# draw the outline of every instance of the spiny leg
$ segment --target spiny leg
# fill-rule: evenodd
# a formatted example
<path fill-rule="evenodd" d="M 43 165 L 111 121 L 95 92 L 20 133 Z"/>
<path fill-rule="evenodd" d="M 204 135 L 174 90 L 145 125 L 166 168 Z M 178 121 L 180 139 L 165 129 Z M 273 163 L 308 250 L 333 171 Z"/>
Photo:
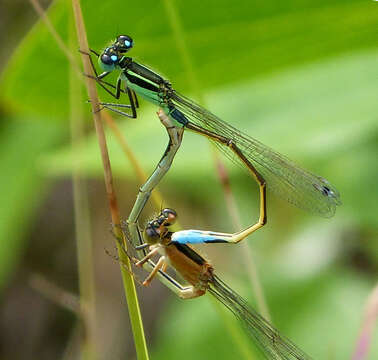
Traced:
<path fill-rule="evenodd" d="M 114 103 L 102 102 L 98 103 L 102 106 L 101 110 L 105 108 L 109 110 L 124 116 L 131 118 L 137 118 L 137 114 L 136 109 L 137 107 L 134 102 L 134 96 L 136 100 L 136 95 L 133 95 L 133 91 L 131 91 L 127 86 L 126 88 L 126 92 L 128 96 L 130 103 L 131 104 L 120 104 Z M 131 108 L 132 114 L 132 115 L 129 114 L 123 111 L 116 109 L 119 108 Z M 117 84 L 117 91 L 118 95 L 120 90 L 124 92 L 120 87 L 121 81 L 122 80 L 118 79 Z M 94 79 L 101 85 L 100 81 L 99 81 L 94 77 L 89 75 L 87 76 Z"/>
<path fill-rule="evenodd" d="M 137 108 L 139 108 L 139 104 L 137 96 L 134 90 L 132 90 L 133 95 L 135 104 L 136 109 Z"/>
<path fill-rule="evenodd" d="M 109 105 L 106 103 L 100 103 L 98 104 L 102 106 L 100 109 L 101 110 L 105 109 L 104 108 L 109 110 L 120 115 L 125 116 L 130 118 L 134 118 L 134 117 L 123 111 L 117 109 L 112 106 L 115 104 Z M 124 107 L 128 107 L 126 104 Z"/>
<path fill-rule="evenodd" d="M 138 221 L 141 213 L 151 194 L 152 190 L 156 187 L 167 172 L 169 170 L 175 156 L 181 144 L 184 129 L 175 126 L 168 116 L 161 110 L 159 110 L 158 115 L 162 123 L 166 128 L 169 138 L 169 142 L 165 152 L 151 176 L 148 179 L 140 188 L 134 205 L 127 221 L 132 240 L 134 244 L 138 238 Z"/>
<path fill-rule="evenodd" d="M 144 286 L 148 285 L 151 281 L 153 277 L 157 275 L 161 283 L 162 283 L 178 296 L 182 299 L 190 299 L 198 297 L 204 295 L 206 292 L 206 290 L 200 289 L 195 287 L 191 285 L 189 286 L 185 286 L 175 280 L 166 273 L 162 271 L 164 267 L 168 267 L 165 259 L 162 260 L 160 265 L 159 262 L 163 257 L 161 257 L 156 265 L 151 261 L 147 261 L 143 266 L 144 269 L 151 273 L 150 274 L 143 283 Z M 155 270 L 158 265 L 159 264 L 159 269 Z M 147 280 L 146 285 L 144 284 Z"/>
<path fill-rule="evenodd" d="M 140 260 L 140 258 L 138 258 L 134 257 L 130 252 L 129 254 L 128 245 L 129 245 L 135 250 L 141 250 L 146 248 L 150 246 L 147 244 L 143 244 L 143 246 L 135 247 L 131 241 L 130 238 L 130 234 L 128 228 L 122 224 L 114 225 L 113 223 L 112 226 L 111 232 L 116 241 L 118 245 L 118 249 L 121 249 L 122 253 L 127 257 L 128 257 L 132 264 L 137 265 L 137 264 Z M 120 228 L 123 234 L 123 236 L 118 236 L 117 234 L 114 230 L 114 228 Z M 138 228 L 138 234 L 140 241 L 142 241 L 142 237 L 140 233 L 140 230 Z M 124 243 L 124 239 L 126 242 L 128 243 Z M 108 253 L 107 249 L 105 251 Z"/>
<path fill-rule="evenodd" d="M 82 54 L 88 56 L 89 59 L 91 64 L 92 69 L 95 74 L 96 78 L 98 77 L 97 69 L 96 68 L 93 61 L 91 54 L 87 52 L 80 49 L 78 51 Z M 90 52 L 94 53 L 97 57 L 101 56 L 95 51 L 91 49 L 90 48 Z"/>
<path fill-rule="evenodd" d="M 156 254 L 157 254 L 159 249 L 160 248 L 156 247 L 150 251 L 147 255 L 137 262 L 136 261 L 135 265 L 140 267 L 142 266 Z"/>
<path fill-rule="evenodd" d="M 160 282 L 168 288 L 179 297 L 182 299 L 190 299 L 198 297 L 204 295 L 206 291 L 201 289 L 196 288 L 193 286 L 185 286 L 181 284 L 167 274 L 165 272 L 168 265 L 163 257 L 160 258 L 157 264 L 156 264 L 150 260 L 143 264 L 143 268 L 150 273 L 144 281 L 142 281 L 131 271 L 127 267 L 118 257 L 115 257 L 117 261 L 121 261 L 122 265 L 131 273 L 134 278 L 139 284 L 147 287 L 156 275 L 158 277 Z"/>
<path fill-rule="evenodd" d="M 195 288 L 194 286 L 185 286 L 181 284 L 165 272 L 168 266 L 164 256 L 160 257 L 159 261 L 155 264 L 150 258 L 158 251 L 158 247 L 156 247 L 142 259 L 138 261 L 134 258 L 129 255 L 126 250 L 126 255 L 131 259 L 132 263 L 138 266 L 142 266 L 146 271 L 150 272 L 149 276 L 142 282 L 137 278 L 138 283 L 147 286 L 153 279 L 156 275 L 158 277 L 160 282 L 168 288 L 178 296 L 183 299 L 190 299 L 198 297 L 204 295 L 206 291 L 202 289 Z M 147 244 L 143 244 L 134 248 L 137 250 L 141 250 L 148 246 Z M 133 246 L 131 242 L 130 236 L 127 231 L 125 235 L 129 243 Z M 141 240 L 141 237 L 139 228 L 137 228 L 138 233 Z M 121 248 L 125 251 L 123 244 L 121 244 Z"/>
<path fill-rule="evenodd" d="M 89 74 L 83 74 L 86 76 L 93 79 L 107 92 L 114 97 L 117 95 L 114 93 L 105 86 L 106 85 L 116 89 L 114 85 L 107 82 L 103 80 L 102 79 L 109 74 L 111 73 L 109 72 L 103 72 L 102 74 L 98 75 L 98 73 L 94 64 L 91 54 L 86 52 L 79 49 L 79 52 L 85 55 L 87 55 L 90 61 L 92 69 L 95 74 L 95 76 L 93 76 Z M 93 49 L 89 50 L 98 56 L 100 55 L 94 51 Z"/>
<path fill-rule="evenodd" d="M 116 86 L 110 83 L 103 80 L 103 78 L 111 72 L 104 72 L 99 75 L 94 64 L 91 54 L 80 50 L 79 51 L 83 54 L 88 56 L 91 64 L 92 69 L 95 74 L 95 76 L 90 75 L 86 74 L 87 77 L 92 78 L 106 91 L 111 95 L 119 100 L 121 92 L 127 93 L 131 105 L 126 105 L 122 107 L 129 107 L 132 111 L 132 115 L 122 112 L 122 115 L 132 118 L 137 118 L 136 109 L 139 105 L 135 92 L 126 87 L 126 91 L 121 88 L 122 83 L 120 77 L 117 80 Z M 108 89 L 105 85 L 109 86 L 116 90 L 115 93 Z M 91 49 L 89 50 L 98 57 L 101 56 L 95 51 Z"/>
<path fill-rule="evenodd" d="M 103 87 L 108 93 L 114 97 L 116 97 L 115 93 L 111 92 L 110 90 L 103 86 L 101 85 L 105 85 L 110 87 L 114 89 L 117 89 L 116 85 L 98 78 L 98 77 L 88 74 L 86 74 L 84 73 L 85 76 L 94 80 L 99 83 L 99 85 Z M 121 88 L 120 91 L 120 92 L 125 93 L 127 92 Z M 124 105 L 124 107 L 130 107 L 130 105 Z"/>
<path fill-rule="evenodd" d="M 136 97 L 135 92 L 131 91 L 128 87 L 126 87 L 127 93 L 130 103 L 131 107 L 132 115 L 128 117 L 137 118 L 136 105 L 134 102 L 134 95 L 136 99 Z"/>
<path fill-rule="evenodd" d="M 90 63 L 91 63 L 91 67 L 95 75 L 96 76 L 93 76 L 89 74 L 84 75 L 95 80 L 107 91 L 114 97 L 116 97 L 115 93 L 111 92 L 110 90 L 100 84 L 106 85 L 114 89 L 117 89 L 117 87 L 111 83 L 107 82 L 102 79 L 109 74 L 111 73 L 109 72 L 103 72 L 102 74 L 98 75 L 98 73 L 93 61 L 91 54 L 81 50 L 79 50 L 79 52 L 89 57 Z M 100 56 L 97 52 L 91 49 L 89 50 L 98 57 Z M 126 93 L 126 91 L 120 88 L 120 92 Z M 136 96 L 134 92 L 135 98 L 136 100 Z M 139 103 L 138 106 L 136 107 L 139 107 Z"/>
<path fill-rule="evenodd" d="M 96 78 L 96 80 L 98 80 L 102 79 L 111 73 L 110 71 L 105 71 L 99 75 L 94 64 L 92 57 L 93 56 L 89 53 L 80 49 L 79 48 L 79 52 L 84 55 L 88 56 L 91 64 L 92 69 L 95 74 Z M 97 56 L 97 58 L 101 55 L 92 49 L 89 51 Z M 109 83 L 103 82 L 105 83 L 109 85 Z M 91 75 L 86 75 L 89 76 Z M 110 86 L 112 86 L 111 84 Z"/>
<path fill-rule="evenodd" d="M 122 260 L 117 257 L 111 256 L 121 262 L 128 272 L 129 271 L 138 283 L 145 286 L 144 282 L 148 280 L 148 284 L 152 280 L 154 276 L 158 277 L 160 282 L 182 299 L 189 299 L 201 296 L 206 292 L 191 286 L 185 286 L 181 284 L 165 272 L 169 264 L 165 261 L 154 271 L 157 265 L 150 258 L 149 253 L 144 258 L 148 257 L 145 261 L 136 259 L 130 255 L 122 241 L 117 236 L 116 239 L 125 255 L 130 259 L 131 263 L 135 265 L 143 263 L 142 265 L 145 270 L 149 272 L 154 272 L 154 274 L 149 276 L 142 282 L 122 261 Z M 150 246 L 143 242 L 139 227 L 137 227 L 139 242 L 143 245 L 136 246 L 132 243 L 127 225 L 122 227 L 126 239 L 129 245 L 133 246 L 135 250 L 142 250 Z"/>
<path fill-rule="evenodd" d="M 129 99 L 130 105 L 113 103 L 101 102 L 99 103 L 102 107 L 119 114 L 130 118 L 135 118 L 137 117 L 136 106 L 134 102 L 134 96 L 136 100 L 136 96 L 134 92 L 132 91 L 127 87 L 126 86 L 126 91 Z M 116 98 L 119 98 L 120 92 L 121 79 L 119 78 L 118 77 L 117 84 L 117 89 Z M 132 114 L 132 115 L 118 109 L 116 108 L 131 108 Z"/>
<path fill-rule="evenodd" d="M 161 256 L 153 269 L 146 278 L 143 282 L 144 287 L 145 286 L 148 286 L 156 275 L 157 275 L 158 271 L 164 267 L 165 265 L 166 267 L 166 261 L 164 256 Z"/>
<path fill-rule="evenodd" d="M 208 130 L 199 127 L 191 123 L 184 125 L 191 130 L 201 134 L 230 148 L 247 167 L 252 174 L 259 186 L 260 198 L 260 212 L 258 221 L 253 225 L 244 230 L 241 231 L 234 234 L 218 233 L 212 233 L 214 237 L 214 241 L 209 240 L 206 242 L 220 242 L 237 243 L 239 242 L 266 224 L 267 220 L 266 201 L 266 184 L 264 179 L 261 175 L 245 156 L 232 139 L 227 138 L 216 134 Z"/>
<path fill-rule="evenodd" d="M 119 263 L 120 263 L 123 268 L 133 277 L 135 281 L 141 285 L 145 285 L 143 283 L 136 275 L 128 266 L 120 257 L 115 255 L 111 253 L 106 249 L 105 250 L 106 254 L 112 258 Z M 135 263 L 136 259 L 129 256 L 129 254 L 127 254 L 132 263 Z M 124 251 L 124 248 L 123 249 Z"/>

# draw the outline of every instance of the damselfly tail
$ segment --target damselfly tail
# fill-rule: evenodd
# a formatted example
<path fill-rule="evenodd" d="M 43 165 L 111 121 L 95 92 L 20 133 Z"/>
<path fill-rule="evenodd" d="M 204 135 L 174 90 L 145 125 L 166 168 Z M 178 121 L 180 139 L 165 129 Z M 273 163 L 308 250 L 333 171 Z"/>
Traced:
<path fill-rule="evenodd" d="M 260 349 L 267 359 L 282 360 L 310 360 L 312 359 L 287 338 L 282 335 L 266 320 L 259 314 L 240 296 L 229 287 L 220 279 L 215 274 L 210 284 L 209 292 L 225 305 L 243 324 L 249 334 L 257 344 Z"/>

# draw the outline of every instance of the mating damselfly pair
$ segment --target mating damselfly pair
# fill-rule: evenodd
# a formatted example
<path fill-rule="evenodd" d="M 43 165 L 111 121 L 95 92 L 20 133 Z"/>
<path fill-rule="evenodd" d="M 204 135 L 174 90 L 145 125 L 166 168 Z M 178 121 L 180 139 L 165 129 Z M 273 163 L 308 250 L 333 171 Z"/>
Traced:
<path fill-rule="evenodd" d="M 166 208 L 162 210 L 159 215 L 149 221 L 143 233 L 144 244 L 135 247 L 136 251 L 148 248 L 148 253 L 142 259 L 138 260 L 132 257 L 127 249 L 125 252 L 136 266 L 146 266 L 150 271 L 148 276 L 141 284 L 147 286 L 160 271 L 160 276 L 181 299 L 192 299 L 203 295 L 208 292 L 227 307 L 241 322 L 247 330 L 249 336 L 253 339 L 267 359 L 310 360 L 311 358 L 300 349 L 291 341 L 283 335 L 251 307 L 247 302 L 216 275 L 214 267 L 203 257 L 189 245 L 182 243 L 182 239 L 188 240 L 188 234 L 196 242 L 197 233 L 192 231 L 190 235 L 185 231 L 170 232 L 170 228 L 174 223 L 177 217 L 175 210 Z M 190 285 L 182 285 L 165 273 L 169 265 Z M 161 255 L 155 265 L 150 259 L 157 254 Z"/>
<path fill-rule="evenodd" d="M 103 72 L 98 74 L 93 63 L 94 79 L 109 93 L 118 100 L 123 92 L 128 98 L 129 104 L 101 103 L 103 107 L 127 117 L 136 118 L 139 105 L 138 95 L 161 108 L 157 114 L 168 132 L 169 140 L 167 148 L 153 173 L 140 189 L 136 201 L 128 218 L 128 229 L 132 243 L 141 245 L 143 241 L 138 228 L 139 217 L 153 190 L 169 169 L 180 146 L 184 131 L 189 130 L 210 139 L 228 156 L 235 160 L 248 170 L 258 184 L 260 192 L 260 214 L 257 222 L 245 229 L 233 234 L 209 231 L 189 230 L 173 233 L 168 237 L 158 235 L 162 240 L 182 245 L 197 243 L 237 243 L 264 225 L 267 219 L 266 202 L 266 190 L 271 191 L 295 205 L 324 217 L 332 217 L 337 206 L 341 203 L 338 191 L 325 179 L 300 168 L 290 160 L 225 122 L 193 101 L 174 90 L 170 82 L 155 72 L 125 55 L 133 46 L 133 41 L 129 36 L 121 35 L 100 54 L 92 50 L 90 51 L 98 57 L 98 62 Z M 279 359 L 306 359 L 306 356 L 292 354 L 288 351 L 284 351 L 278 355 L 266 354 L 268 358 Z M 113 71 L 120 71 L 115 85 L 102 80 Z M 164 277 L 164 273 L 158 262 L 152 271 L 153 274 L 158 273 Z M 273 339 L 265 341 L 272 343 Z"/>

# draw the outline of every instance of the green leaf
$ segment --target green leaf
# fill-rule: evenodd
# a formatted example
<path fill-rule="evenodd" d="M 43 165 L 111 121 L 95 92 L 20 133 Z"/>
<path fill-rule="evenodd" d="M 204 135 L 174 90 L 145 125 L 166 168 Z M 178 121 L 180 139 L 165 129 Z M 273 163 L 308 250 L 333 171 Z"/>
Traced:
<path fill-rule="evenodd" d="M 178 13 L 182 20 L 185 36 L 194 64 L 201 87 L 205 90 L 221 84 L 232 83 L 289 67 L 338 54 L 376 46 L 376 30 L 377 14 L 374 2 L 344 1 L 338 0 L 317 2 L 289 1 L 273 4 L 261 2 L 255 5 L 241 1 L 230 6 L 227 0 L 218 1 L 215 7 L 212 2 L 177 2 Z M 169 21 L 162 2 L 147 0 L 140 2 L 116 2 L 95 0 L 82 3 L 90 45 L 99 51 L 120 33 L 132 35 L 136 44 L 130 55 L 170 78 L 177 89 L 185 92 L 189 89 L 187 75 L 175 43 Z M 51 120 L 66 120 L 68 98 L 67 75 L 67 60 L 41 20 L 22 42 L 5 69 L 0 90 L 8 103 L 19 111 L 42 115 Z M 67 32 L 68 16 L 71 16 L 70 1 L 55 1 L 48 14 L 59 35 L 67 42 Z"/>

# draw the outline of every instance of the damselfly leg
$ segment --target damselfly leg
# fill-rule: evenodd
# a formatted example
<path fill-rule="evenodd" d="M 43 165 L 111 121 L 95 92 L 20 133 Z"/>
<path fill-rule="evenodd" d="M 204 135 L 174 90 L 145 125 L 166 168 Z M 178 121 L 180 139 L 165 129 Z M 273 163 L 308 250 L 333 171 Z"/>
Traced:
<path fill-rule="evenodd" d="M 122 115 L 131 118 L 136 118 L 137 114 L 136 109 L 139 108 L 139 104 L 135 91 L 131 90 L 125 85 L 125 89 L 122 89 L 122 81 L 119 77 L 117 80 L 116 85 L 103 80 L 104 77 L 111 73 L 109 72 L 104 72 L 99 75 L 93 61 L 91 54 L 80 50 L 81 54 L 87 55 L 90 61 L 92 69 L 95 75 L 93 76 L 88 74 L 84 74 L 88 77 L 93 79 L 106 91 L 112 96 L 117 99 L 121 98 L 120 97 L 121 93 L 126 93 L 128 97 L 130 104 L 128 105 L 123 104 L 123 108 L 131 108 L 132 113 L 131 115 L 124 112 L 117 111 Z M 98 57 L 100 56 L 98 53 L 91 49 L 89 50 Z M 107 86 L 115 89 L 115 92 L 111 91 Z M 113 104 L 109 103 L 106 105 L 111 105 L 116 106 L 121 104 Z M 104 108 L 107 108 L 107 106 L 103 105 Z"/>
<path fill-rule="evenodd" d="M 225 242 L 232 243 L 237 243 L 244 239 L 255 231 L 262 227 L 266 224 L 267 220 L 266 201 L 266 184 L 264 179 L 261 175 L 252 164 L 245 156 L 239 148 L 232 139 L 224 137 L 208 130 L 203 129 L 193 124 L 189 123 L 186 126 L 188 129 L 201 134 L 217 142 L 226 146 L 231 149 L 234 153 L 245 165 L 249 170 L 256 181 L 259 187 L 260 197 L 260 213 L 259 217 L 258 222 L 244 230 L 241 231 L 234 234 L 229 234 L 229 237 L 224 237 Z"/>

